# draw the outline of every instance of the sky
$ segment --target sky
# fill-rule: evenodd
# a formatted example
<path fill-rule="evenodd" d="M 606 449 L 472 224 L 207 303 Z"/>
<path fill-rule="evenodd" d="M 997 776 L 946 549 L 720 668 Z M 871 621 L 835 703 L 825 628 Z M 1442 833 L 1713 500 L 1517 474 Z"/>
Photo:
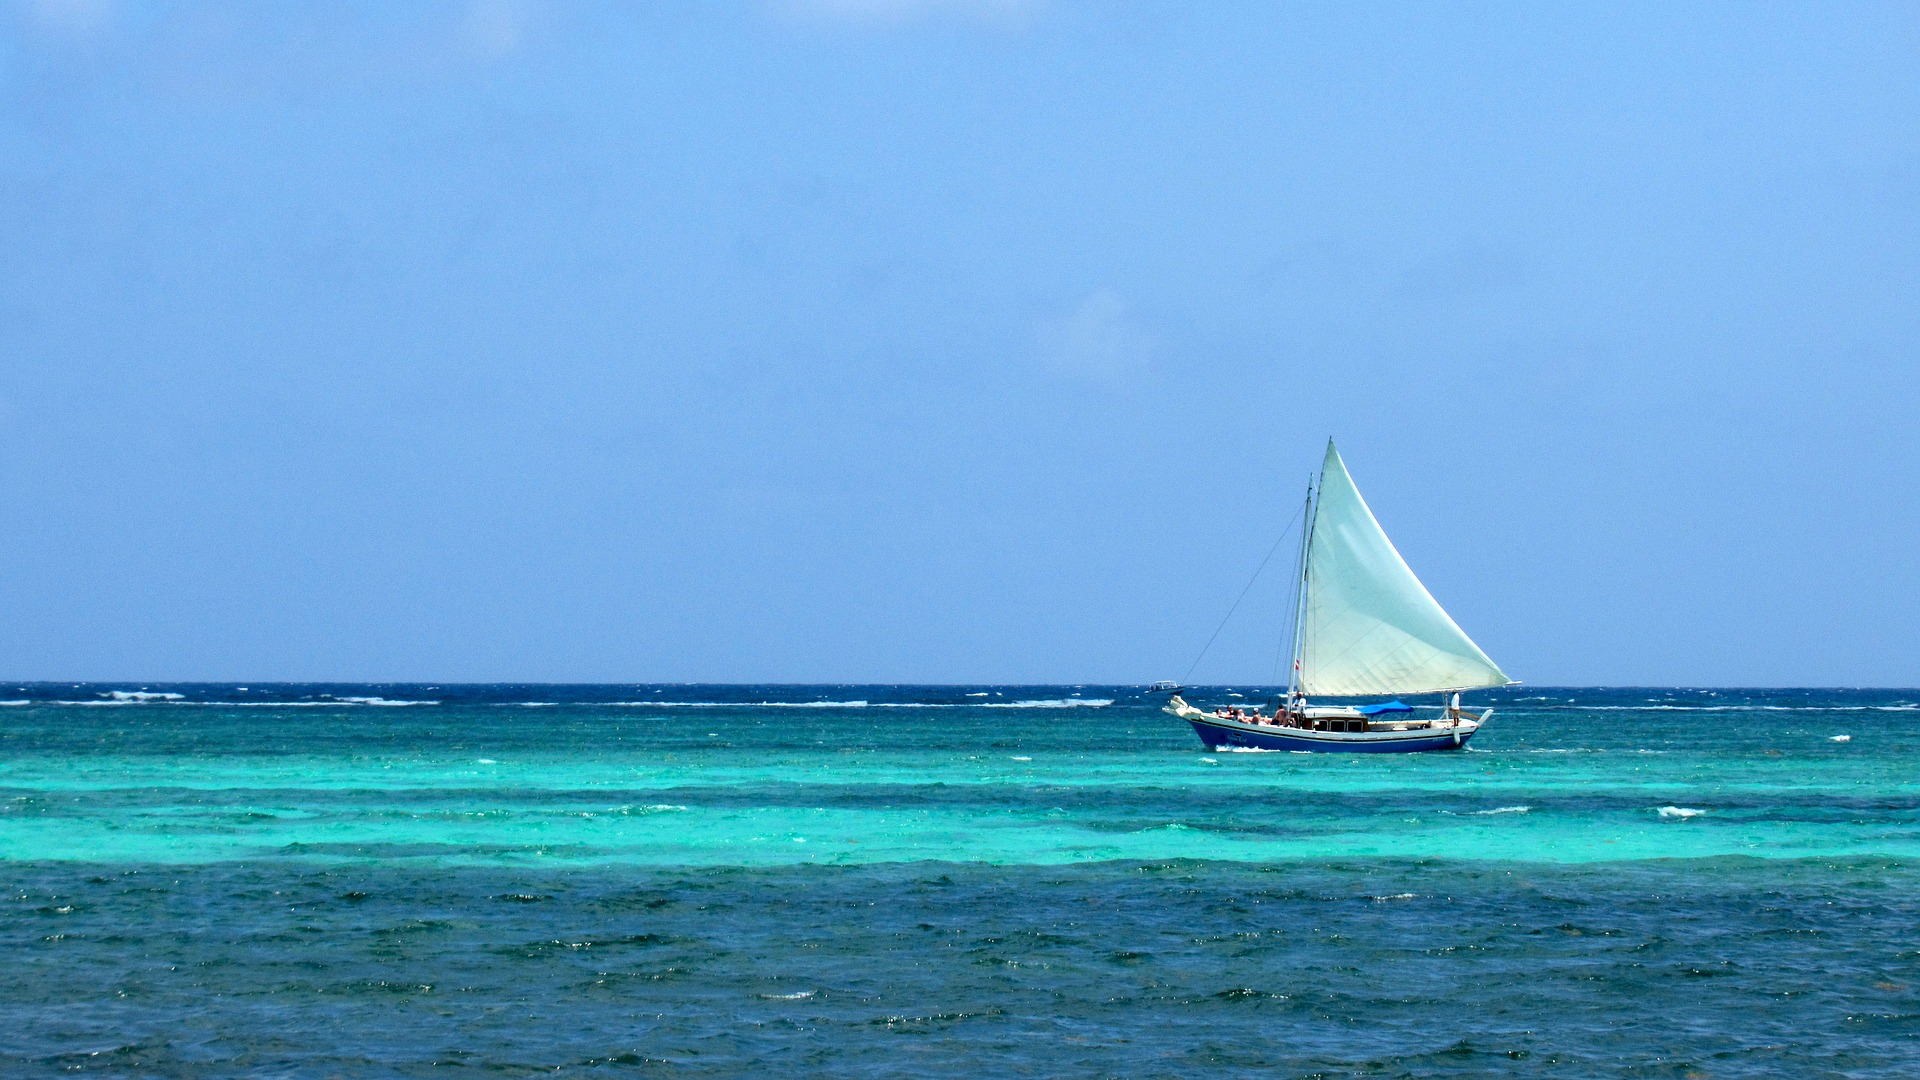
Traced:
<path fill-rule="evenodd" d="M 0 7 L 0 638 L 0 678 L 66 680 L 1021 682 L 1269 681 L 1285 631 L 1291 553 L 1277 555 L 1196 667 L 1195 656 L 1290 524 L 1329 436 L 1411 567 L 1509 675 L 1535 685 L 1920 685 L 1920 8 L 1909 4 L 1070 3 L 1065 0 L 743 0 L 737 3 L 302 3 L 15 0 Z"/>

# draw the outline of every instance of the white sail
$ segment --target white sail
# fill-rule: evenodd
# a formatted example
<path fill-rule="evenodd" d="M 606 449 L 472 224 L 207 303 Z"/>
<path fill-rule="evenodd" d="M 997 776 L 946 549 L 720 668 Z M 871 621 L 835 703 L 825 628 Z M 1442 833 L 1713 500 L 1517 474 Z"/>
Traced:
<path fill-rule="evenodd" d="M 1507 685 L 1511 680 L 1468 638 L 1412 572 L 1374 518 L 1330 440 L 1324 462 L 1308 550 L 1302 627 L 1301 686 L 1309 694 L 1339 696 L 1423 693 Z"/>

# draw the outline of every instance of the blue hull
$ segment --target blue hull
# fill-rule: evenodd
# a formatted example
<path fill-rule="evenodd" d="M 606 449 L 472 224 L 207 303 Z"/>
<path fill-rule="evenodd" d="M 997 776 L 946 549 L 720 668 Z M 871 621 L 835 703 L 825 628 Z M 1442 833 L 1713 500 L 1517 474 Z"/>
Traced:
<path fill-rule="evenodd" d="M 1209 750 L 1231 747 L 1292 751 L 1389 753 L 1452 750 L 1464 747 L 1475 731 L 1434 733 L 1412 732 L 1368 737 L 1350 736 L 1343 738 L 1337 733 L 1314 733 L 1297 729 L 1275 728 L 1250 729 L 1247 725 L 1227 723 L 1217 724 L 1189 717 L 1188 721 Z"/>

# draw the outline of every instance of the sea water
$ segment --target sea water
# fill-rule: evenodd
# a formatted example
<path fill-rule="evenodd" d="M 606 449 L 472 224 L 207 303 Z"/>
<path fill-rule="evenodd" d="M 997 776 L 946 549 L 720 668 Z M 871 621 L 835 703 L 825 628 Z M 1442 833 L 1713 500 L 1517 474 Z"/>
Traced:
<path fill-rule="evenodd" d="M 714 1076 L 1218 1076 L 1920 1076 L 1920 694 L 1897 692 L 1517 689 L 1476 696 L 1495 716 L 1466 751 L 1399 755 L 1208 752 L 1158 697 L 1130 687 L 30 685 L 0 690 L 0 1070 L 9 1075 L 440 1076 L 465 1072 Z M 1256 688 L 1189 690 L 1204 705 L 1259 702 Z"/>

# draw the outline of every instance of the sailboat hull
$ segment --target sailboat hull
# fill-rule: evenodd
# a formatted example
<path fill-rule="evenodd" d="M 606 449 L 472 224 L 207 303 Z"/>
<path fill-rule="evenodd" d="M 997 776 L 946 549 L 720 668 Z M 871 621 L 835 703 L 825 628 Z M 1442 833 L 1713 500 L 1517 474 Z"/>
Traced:
<path fill-rule="evenodd" d="M 1177 701 L 1166 710 L 1188 721 L 1208 750 L 1248 749 L 1307 752 L 1397 753 L 1463 749 L 1480 725 L 1473 720 L 1464 720 L 1454 727 L 1367 731 L 1319 731 L 1245 722 L 1217 717 Z"/>

